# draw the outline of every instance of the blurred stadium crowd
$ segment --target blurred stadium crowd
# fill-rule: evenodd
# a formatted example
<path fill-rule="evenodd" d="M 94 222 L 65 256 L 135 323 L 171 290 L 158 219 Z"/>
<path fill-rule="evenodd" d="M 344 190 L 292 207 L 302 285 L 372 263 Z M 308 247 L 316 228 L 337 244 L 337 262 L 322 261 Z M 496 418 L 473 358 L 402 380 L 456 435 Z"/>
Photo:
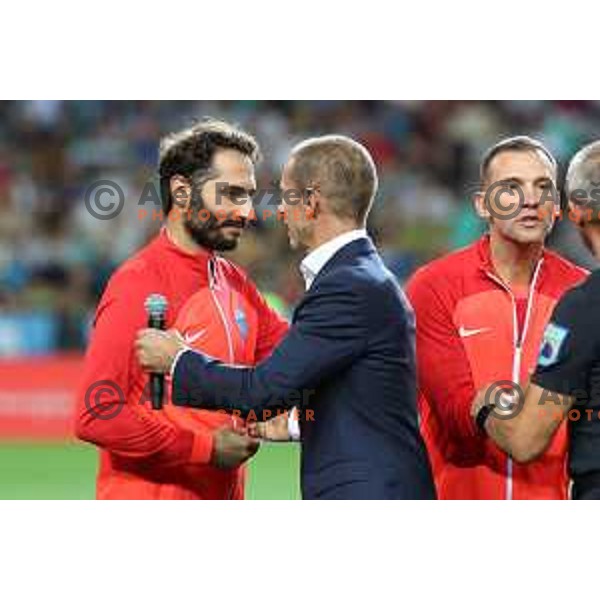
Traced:
<path fill-rule="evenodd" d="M 0 102 L 0 356 L 32 355 L 84 348 L 89 325 L 97 299 L 113 269 L 159 230 L 159 220 L 138 219 L 138 199 L 148 182 L 156 183 L 159 138 L 165 133 L 190 125 L 194 118 L 209 115 L 238 123 L 257 136 L 266 160 L 258 168 L 259 187 L 272 188 L 289 151 L 296 142 L 313 135 L 338 132 L 360 139 L 372 151 L 380 171 L 380 190 L 370 227 L 387 263 L 402 282 L 419 265 L 448 250 L 469 243 L 484 230 L 472 211 L 469 197 L 478 185 L 478 164 L 482 151 L 503 136 L 528 133 L 544 141 L 563 164 L 600 126 L 600 102 L 501 101 L 497 102 L 428 101 L 390 102 L 298 101 L 254 102 L 108 101 L 30 101 Z M 272 303 L 286 313 L 303 291 L 284 229 L 272 219 L 255 223 L 231 258 L 248 268 Z M 101 178 L 115 181 L 124 190 L 127 201 L 123 212 L 113 220 L 101 221 L 88 214 L 83 200 L 87 187 Z"/>

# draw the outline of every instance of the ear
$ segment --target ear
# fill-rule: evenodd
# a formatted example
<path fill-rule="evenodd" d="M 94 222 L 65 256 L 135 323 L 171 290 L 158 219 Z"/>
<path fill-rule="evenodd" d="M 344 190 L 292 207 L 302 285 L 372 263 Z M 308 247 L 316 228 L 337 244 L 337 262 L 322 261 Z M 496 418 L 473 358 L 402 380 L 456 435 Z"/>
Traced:
<path fill-rule="evenodd" d="M 476 192 L 473 197 L 473 202 L 475 210 L 478 216 L 483 219 L 487 221 L 491 221 L 491 215 L 486 205 L 485 198 L 485 194 L 482 192 Z"/>
<path fill-rule="evenodd" d="M 304 202 L 306 214 L 308 220 L 314 219 L 318 214 L 320 210 L 320 205 L 323 200 L 319 190 L 318 186 L 309 186 L 307 188 L 308 192 L 305 197 L 305 202 Z"/>
<path fill-rule="evenodd" d="M 575 203 L 570 199 L 568 201 L 568 210 L 567 217 L 575 226 L 579 227 L 583 227 L 585 224 L 585 216 L 586 212 L 583 207 Z"/>
<path fill-rule="evenodd" d="M 170 191 L 174 206 L 184 210 L 188 208 L 191 197 L 191 192 L 192 188 L 188 179 L 180 175 L 176 175 L 170 178 Z"/>

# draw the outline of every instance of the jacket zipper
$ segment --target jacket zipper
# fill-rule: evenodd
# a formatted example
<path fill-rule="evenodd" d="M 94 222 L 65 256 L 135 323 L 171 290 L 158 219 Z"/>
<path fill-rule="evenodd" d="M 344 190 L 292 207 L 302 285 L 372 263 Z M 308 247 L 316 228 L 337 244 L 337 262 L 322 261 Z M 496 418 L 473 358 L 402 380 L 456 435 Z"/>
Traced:
<path fill-rule="evenodd" d="M 222 306 L 215 291 L 216 283 L 216 276 L 214 272 L 216 265 L 211 258 L 209 265 L 209 285 L 212 297 L 215 304 L 226 333 L 226 337 L 228 346 L 229 363 L 234 365 L 234 356 L 231 332 Z"/>
<path fill-rule="evenodd" d="M 229 323 L 225 315 L 224 310 L 215 291 L 216 283 L 216 276 L 213 269 L 217 270 L 212 258 L 209 267 L 209 285 L 211 294 L 221 321 L 225 331 L 228 349 L 229 364 L 233 365 L 235 363 L 232 339 Z M 232 423 L 235 427 L 235 421 L 232 415 L 230 415 Z"/>
<path fill-rule="evenodd" d="M 520 385 L 520 376 L 522 357 L 523 344 L 527 333 L 533 302 L 533 298 L 538 276 L 544 258 L 541 258 L 536 265 L 528 295 L 525 319 L 521 335 L 519 336 L 518 320 L 516 300 L 512 291 L 501 279 L 487 270 L 485 274 L 507 291 L 511 298 L 513 309 L 513 345 L 514 349 L 512 369 L 512 381 Z M 513 500 L 513 461 L 511 457 L 507 457 L 505 499 L 509 500 Z"/>
<path fill-rule="evenodd" d="M 216 270 L 217 266 L 215 261 L 211 258 L 209 261 L 208 269 L 209 275 L 209 286 L 212 297 L 215 304 L 225 331 L 228 346 L 229 364 L 234 364 L 234 356 L 232 338 L 229 323 L 227 320 L 222 306 L 215 291 L 216 283 Z M 234 415 L 229 415 L 232 425 L 235 431 L 236 425 Z M 234 488 L 232 488 L 229 493 L 229 499 L 233 498 Z"/>

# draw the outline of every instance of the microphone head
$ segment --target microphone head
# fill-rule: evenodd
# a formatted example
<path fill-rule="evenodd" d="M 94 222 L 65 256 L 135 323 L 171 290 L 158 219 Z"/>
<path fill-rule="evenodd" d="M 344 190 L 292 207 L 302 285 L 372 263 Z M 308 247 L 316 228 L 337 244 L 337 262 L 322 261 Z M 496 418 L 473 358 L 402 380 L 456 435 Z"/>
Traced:
<path fill-rule="evenodd" d="M 167 299 L 161 294 L 150 294 L 146 299 L 144 305 L 147 313 L 149 317 L 154 318 L 163 318 L 165 317 L 168 305 Z"/>

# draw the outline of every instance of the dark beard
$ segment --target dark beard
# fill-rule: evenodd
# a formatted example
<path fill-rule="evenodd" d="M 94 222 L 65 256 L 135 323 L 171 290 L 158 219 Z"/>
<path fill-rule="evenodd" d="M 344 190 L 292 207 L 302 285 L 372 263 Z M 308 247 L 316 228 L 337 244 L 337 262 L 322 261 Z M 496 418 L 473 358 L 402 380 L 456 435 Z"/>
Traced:
<path fill-rule="evenodd" d="M 197 244 L 209 250 L 222 251 L 229 251 L 233 250 L 237 247 L 238 239 L 226 239 L 220 230 L 222 225 L 216 221 L 212 226 L 210 222 L 213 217 L 211 214 L 211 219 L 204 222 L 199 222 L 192 220 L 186 220 L 184 225 L 187 232 Z"/>
<path fill-rule="evenodd" d="M 237 226 L 243 229 L 246 228 L 247 223 L 246 219 L 241 218 L 235 219 L 219 219 L 209 210 L 210 218 L 202 220 L 199 216 L 199 212 L 205 208 L 203 200 L 200 194 L 194 196 L 190 204 L 190 217 L 185 219 L 184 226 L 187 232 L 197 244 L 209 250 L 222 251 L 233 251 L 237 246 L 238 242 L 238 238 L 228 239 L 223 234 L 221 229 L 225 226 Z"/>

